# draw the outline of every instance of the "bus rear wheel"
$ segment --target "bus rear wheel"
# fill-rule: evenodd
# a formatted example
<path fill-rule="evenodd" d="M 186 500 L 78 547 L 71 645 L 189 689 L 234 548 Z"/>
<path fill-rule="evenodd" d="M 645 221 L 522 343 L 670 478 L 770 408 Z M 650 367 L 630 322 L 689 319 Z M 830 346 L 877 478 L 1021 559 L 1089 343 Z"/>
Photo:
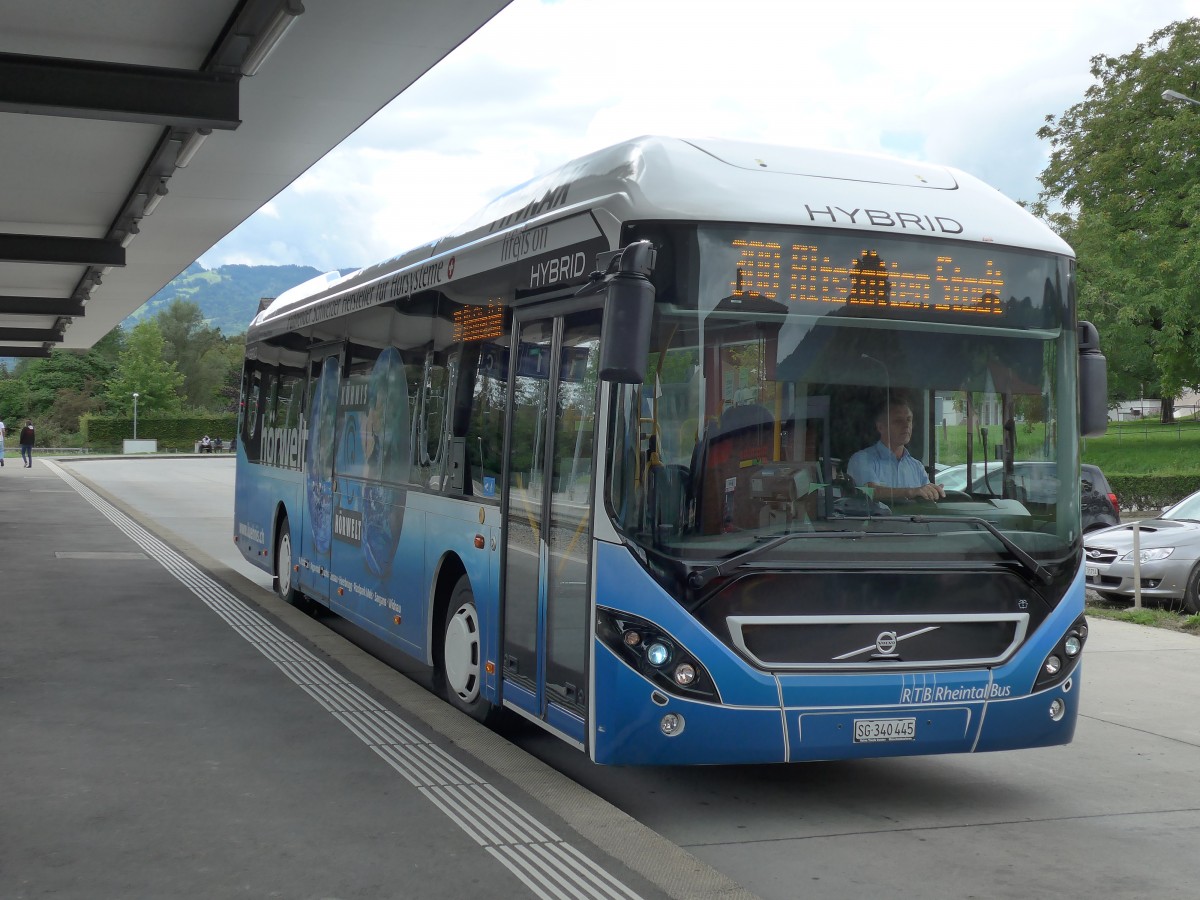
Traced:
<path fill-rule="evenodd" d="M 469 579 L 464 574 L 457 581 L 451 595 L 444 623 L 441 662 L 443 690 L 446 697 L 454 706 L 479 721 L 491 725 L 499 711 L 482 695 L 482 648 L 480 622 Z"/>
<path fill-rule="evenodd" d="M 306 608 L 306 599 L 296 586 L 292 545 L 289 520 L 286 516 L 281 521 L 276 541 L 274 582 L 277 595 L 287 603 L 302 609 Z"/>

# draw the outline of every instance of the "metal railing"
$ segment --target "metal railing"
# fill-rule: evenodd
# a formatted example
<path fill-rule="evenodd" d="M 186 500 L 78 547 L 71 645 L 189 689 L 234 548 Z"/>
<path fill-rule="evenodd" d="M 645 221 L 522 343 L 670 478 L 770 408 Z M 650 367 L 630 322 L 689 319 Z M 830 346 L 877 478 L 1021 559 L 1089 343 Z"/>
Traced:
<path fill-rule="evenodd" d="M 1183 407 L 1176 406 L 1174 410 L 1175 421 L 1167 425 L 1161 424 L 1159 410 L 1139 415 L 1137 410 L 1117 410 L 1109 421 L 1107 434 L 1121 440 L 1126 438 L 1148 440 L 1152 437 L 1166 436 L 1174 433 L 1175 438 L 1193 437 L 1200 433 L 1200 407 L 1191 406 Z"/>

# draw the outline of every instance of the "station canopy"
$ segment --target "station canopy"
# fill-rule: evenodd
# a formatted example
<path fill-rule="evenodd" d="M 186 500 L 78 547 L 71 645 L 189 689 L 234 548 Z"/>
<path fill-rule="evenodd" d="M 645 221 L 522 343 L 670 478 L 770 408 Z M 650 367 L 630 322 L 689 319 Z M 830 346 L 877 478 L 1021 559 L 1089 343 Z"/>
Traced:
<path fill-rule="evenodd" d="M 0 0 L 0 357 L 45 357 L 53 347 L 84 349 L 91 346 L 507 5 L 509 0 L 206 0 L 184 3 L 159 0 L 35 0 Z"/>

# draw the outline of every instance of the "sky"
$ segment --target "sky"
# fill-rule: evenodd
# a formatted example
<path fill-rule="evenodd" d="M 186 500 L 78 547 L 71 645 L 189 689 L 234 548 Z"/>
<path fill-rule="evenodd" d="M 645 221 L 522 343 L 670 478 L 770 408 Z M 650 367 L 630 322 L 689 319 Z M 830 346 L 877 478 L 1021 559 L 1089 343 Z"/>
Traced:
<path fill-rule="evenodd" d="M 509 6 L 199 260 L 207 269 L 233 263 L 309 265 L 324 271 L 366 266 L 445 235 L 500 193 L 579 156 L 641 134 L 726 138 L 877 153 L 952 166 L 977 176 L 1014 200 L 1035 200 L 1050 147 L 1035 135 L 1049 114 L 1059 115 L 1081 99 L 1091 83 L 1090 57 L 1127 54 L 1165 24 L 1200 15 L 1200 0 L 737 0 L 514 0 Z"/>

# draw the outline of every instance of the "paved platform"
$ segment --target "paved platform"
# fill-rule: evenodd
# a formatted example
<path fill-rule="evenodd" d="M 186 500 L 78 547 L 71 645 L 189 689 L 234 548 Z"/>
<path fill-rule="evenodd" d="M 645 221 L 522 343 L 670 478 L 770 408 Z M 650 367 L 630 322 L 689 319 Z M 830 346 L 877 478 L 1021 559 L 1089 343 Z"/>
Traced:
<path fill-rule="evenodd" d="M 0 817 L 0 898 L 127 898 L 135 897 L 458 898 L 474 895 L 590 898 L 747 897 L 736 885 L 563 776 L 528 756 L 193 544 L 188 537 L 158 526 L 120 498 L 88 485 L 84 466 L 39 459 L 32 468 L 0 468 Z"/>

